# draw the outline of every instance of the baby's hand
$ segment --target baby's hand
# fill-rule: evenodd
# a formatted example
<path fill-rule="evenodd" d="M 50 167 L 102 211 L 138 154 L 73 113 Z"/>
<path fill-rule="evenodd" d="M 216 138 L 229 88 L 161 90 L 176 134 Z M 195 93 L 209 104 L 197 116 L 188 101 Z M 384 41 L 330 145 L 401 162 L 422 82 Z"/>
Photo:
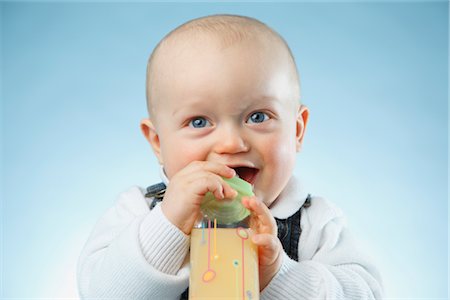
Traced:
<path fill-rule="evenodd" d="M 212 192 L 217 199 L 232 198 L 236 197 L 237 193 L 224 181 L 222 177 L 231 178 L 236 175 L 235 170 L 225 165 L 214 162 L 200 161 L 194 161 L 181 170 L 172 177 L 165 193 L 161 206 L 162 211 L 168 220 L 186 234 L 190 234 L 196 220 L 197 220 L 203 198 L 207 192 Z"/>
<path fill-rule="evenodd" d="M 259 276 L 260 288 L 261 292 L 265 288 L 280 269 L 282 261 L 282 246 L 277 234 L 277 226 L 274 218 L 265 204 L 257 200 L 255 196 L 251 197 L 243 197 L 242 200 L 243 205 L 252 212 L 251 223 L 251 229 L 255 232 L 252 238 L 253 243 L 258 246 L 259 264 Z"/>

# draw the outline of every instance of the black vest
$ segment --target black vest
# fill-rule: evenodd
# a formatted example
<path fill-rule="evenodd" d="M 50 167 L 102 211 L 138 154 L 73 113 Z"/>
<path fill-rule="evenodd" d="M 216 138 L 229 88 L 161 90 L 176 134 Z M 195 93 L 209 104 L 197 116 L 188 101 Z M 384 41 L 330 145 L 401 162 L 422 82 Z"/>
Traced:
<path fill-rule="evenodd" d="M 298 246 L 299 240 L 301 233 L 301 228 L 300 224 L 301 220 L 301 211 L 302 207 L 309 207 L 311 204 L 311 196 L 309 193 L 304 203 L 296 213 L 286 219 L 281 219 L 275 218 L 277 224 L 278 230 L 278 237 L 282 244 L 284 250 L 291 259 L 298 261 Z M 150 204 L 150 209 L 153 209 L 157 203 L 162 201 L 167 186 L 163 183 L 158 183 L 147 188 L 147 192 L 145 196 L 149 198 L 154 198 Z M 187 288 L 183 294 L 182 294 L 180 300 L 188 299 L 188 290 Z"/>

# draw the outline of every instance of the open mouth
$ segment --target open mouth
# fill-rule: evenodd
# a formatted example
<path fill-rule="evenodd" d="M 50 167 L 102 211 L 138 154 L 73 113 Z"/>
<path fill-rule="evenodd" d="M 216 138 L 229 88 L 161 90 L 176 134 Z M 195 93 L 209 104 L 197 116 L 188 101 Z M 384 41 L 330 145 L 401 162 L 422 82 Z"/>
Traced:
<path fill-rule="evenodd" d="M 252 185 L 255 183 L 257 175 L 259 171 L 260 170 L 255 168 L 249 167 L 233 167 L 233 168 L 236 172 L 237 175 L 242 179 L 246 181 Z"/>

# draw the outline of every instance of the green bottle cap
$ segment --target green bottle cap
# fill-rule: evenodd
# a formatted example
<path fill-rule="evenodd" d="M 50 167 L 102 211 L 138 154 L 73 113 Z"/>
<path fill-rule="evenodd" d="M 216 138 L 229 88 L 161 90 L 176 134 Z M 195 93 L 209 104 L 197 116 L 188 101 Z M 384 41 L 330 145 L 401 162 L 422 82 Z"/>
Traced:
<path fill-rule="evenodd" d="M 208 192 L 205 196 L 201 205 L 202 213 L 207 216 L 208 219 L 216 219 L 219 224 L 230 224 L 239 222 L 250 215 L 250 211 L 243 206 L 241 200 L 245 196 L 253 196 L 252 185 L 236 176 L 230 179 L 224 178 L 222 179 L 230 185 L 230 187 L 237 191 L 238 195 L 231 200 L 217 200 L 211 192 Z"/>

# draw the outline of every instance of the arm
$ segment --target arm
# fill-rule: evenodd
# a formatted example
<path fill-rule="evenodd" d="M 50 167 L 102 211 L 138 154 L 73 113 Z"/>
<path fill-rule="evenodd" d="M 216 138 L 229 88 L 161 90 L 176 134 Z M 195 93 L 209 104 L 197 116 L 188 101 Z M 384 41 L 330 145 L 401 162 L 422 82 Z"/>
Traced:
<path fill-rule="evenodd" d="M 355 243 L 352 239 L 346 226 L 344 218 L 341 212 L 323 199 L 315 198 L 311 207 L 302 211 L 302 232 L 299 244 L 299 262 L 292 260 L 283 251 L 283 262 L 280 270 L 261 294 L 261 299 L 289 299 L 294 298 L 317 299 L 381 299 L 383 295 L 380 277 L 377 270 L 357 249 Z"/>
<path fill-rule="evenodd" d="M 133 188 L 121 195 L 116 206 L 110 209 L 98 222 L 83 250 L 78 263 L 78 281 L 80 298 L 89 298 L 144 299 L 178 299 L 180 295 L 188 285 L 188 270 L 184 262 L 189 246 L 189 238 L 169 222 L 162 213 L 158 204 L 151 212 L 142 193 L 138 188 Z"/>
<path fill-rule="evenodd" d="M 201 202 L 207 192 L 212 192 L 219 199 L 232 198 L 237 194 L 220 176 L 232 177 L 236 174 L 234 170 L 222 164 L 210 162 L 192 162 L 173 176 L 165 194 L 163 202 L 151 211 L 140 190 L 136 187 L 120 197 L 118 204 L 107 212 L 96 226 L 81 255 L 78 266 L 78 278 L 80 297 L 85 298 L 148 299 L 177 299 L 187 287 L 189 274 L 188 265 L 189 234 L 198 215 Z"/>

